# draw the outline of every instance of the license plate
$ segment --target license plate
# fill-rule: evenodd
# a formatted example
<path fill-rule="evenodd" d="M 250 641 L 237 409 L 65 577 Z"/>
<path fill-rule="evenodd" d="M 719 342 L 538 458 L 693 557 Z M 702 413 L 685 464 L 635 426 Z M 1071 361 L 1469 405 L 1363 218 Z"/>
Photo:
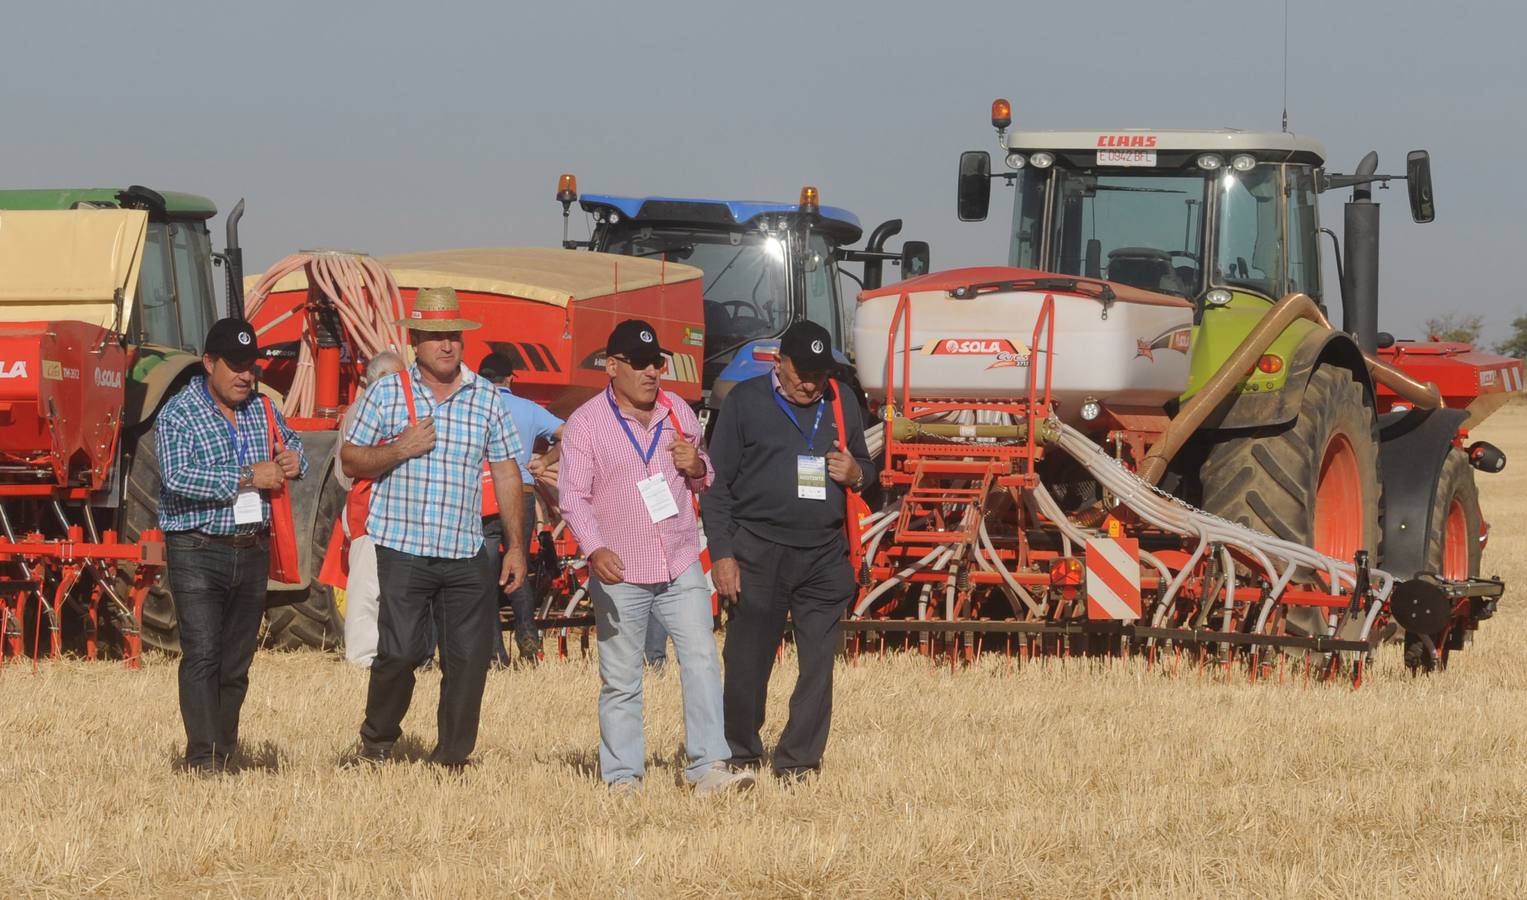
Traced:
<path fill-rule="evenodd" d="M 1121 166 L 1152 167 L 1156 165 L 1156 150 L 1110 149 L 1100 149 L 1097 153 L 1097 165 L 1102 166 Z"/>

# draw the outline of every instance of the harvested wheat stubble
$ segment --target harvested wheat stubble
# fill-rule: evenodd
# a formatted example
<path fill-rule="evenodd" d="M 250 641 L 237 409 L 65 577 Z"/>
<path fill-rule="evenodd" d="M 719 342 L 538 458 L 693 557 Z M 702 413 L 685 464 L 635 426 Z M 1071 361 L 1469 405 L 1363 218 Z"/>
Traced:
<path fill-rule="evenodd" d="M 173 660 L 155 657 L 142 672 L 76 662 L 0 669 L 0 895 L 409 896 L 620 895 L 624 896 L 974 894 L 1009 896 L 1523 896 L 1527 890 L 1527 705 L 1519 673 L 1527 670 L 1527 614 L 1514 591 L 1442 676 L 1409 678 L 1389 647 L 1363 687 L 1279 685 L 1146 671 L 1141 663 L 1051 662 L 1016 668 L 997 658 L 956 673 L 904 656 L 840 667 L 834 732 L 821 780 L 791 789 L 765 778 L 752 794 L 698 802 L 676 784 L 682 723 L 677 673 L 648 681 L 649 783 L 636 797 L 612 799 L 597 780 L 596 672 L 590 659 L 490 675 L 476 768 L 444 779 L 417 761 L 373 770 L 340 770 L 360 721 L 366 674 L 318 652 L 259 655 L 244 716 L 244 770 L 219 779 L 189 779 L 171 769 L 181 743 Z M 1478 478 L 1493 533 L 1484 571 L 1527 584 L 1527 405 L 1510 405 L 1476 433 L 1518 458 L 1504 474 Z M 421 756 L 431 743 L 438 676 L 424 676 L 406 725 Z M 768 739 L 777 736 L 795 669 L 788 654 L 773 685 Z"/>

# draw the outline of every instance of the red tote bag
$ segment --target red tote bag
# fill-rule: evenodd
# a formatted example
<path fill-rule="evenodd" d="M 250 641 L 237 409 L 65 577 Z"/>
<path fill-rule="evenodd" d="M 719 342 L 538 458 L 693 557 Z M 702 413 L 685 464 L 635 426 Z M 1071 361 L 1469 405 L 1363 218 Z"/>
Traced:
<path fill-rule="evenodd" d="M 284 482 L 281 487 L 270 490 L 269 497 L 271 512 L 271 532 L 269 570 L 269 580 L 287 584 L 297 584 L 302 581 L 292 501 L 288 487 Z M 272 456 L 284 449 L 270 399 L 261 396 L 267 419 Z"/>

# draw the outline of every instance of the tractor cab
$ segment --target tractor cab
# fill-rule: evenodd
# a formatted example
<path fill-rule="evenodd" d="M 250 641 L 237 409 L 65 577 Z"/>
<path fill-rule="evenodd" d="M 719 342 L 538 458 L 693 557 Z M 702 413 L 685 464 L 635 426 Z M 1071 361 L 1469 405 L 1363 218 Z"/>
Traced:
<path fill-rule="evenodd" d="M 176 192 L 159 192 L 136 186 L 125 189 L 46 189 L 0 190 L 0 209 L 29 210 L 105 209 L 128 208 L 147 211 L 148 224 L 137 289 L 137 301 L 126 331 L 129 344 L 146 344 L 200 355 L 203 338 L 218 316 L 212 270 L 215 259 L 207 223 L 216 213 L 216 206 L 206 197 Z"/>
<path fill-rule="evenodd" d="M 908 275 L 927 271 L 927 245 L 911 241 L 903 254 L 883 252 L 883 242 L 901 229 L 897 219 L 877 227 L 864 250 L 849 249 L 864 233 L 857 216 L 845 209 L 820 205 L 816 187 L 803 188 L 799 203 L 598 195 L 577 196 L 575 179 L 565 175 L 559 185 L 558 200 L 564 204 L 564 216 L 575 200 L 594 219 L 589 241 L 564 241 L 564 246 L 686 264 L 704 270 L 704 318 L 702 383 L 709 408 L 717 408 L 732 384 L 767 372 L 777 355 L 780 336 L 791 323 L 810 319 L 829 330 L 838 348 L 846 348 L 849 321 L 839 291 L 840 262 L 864 262 L 865 281 L 878 286 L 884 262 L 903 265 Z M 840 361 L 847 365 L 848 357 L 840 352 Z"/>

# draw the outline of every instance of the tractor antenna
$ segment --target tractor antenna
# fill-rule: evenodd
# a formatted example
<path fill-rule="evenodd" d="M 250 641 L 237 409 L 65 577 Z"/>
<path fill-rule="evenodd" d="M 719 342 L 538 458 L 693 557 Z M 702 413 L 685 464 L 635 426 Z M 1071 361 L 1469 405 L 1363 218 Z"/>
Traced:
<path fill-rule="evenodd" d="M 1284 0 L 1283 7 L 1283 98 L 1282 121 L 1282 132 L 1287 134 L 1288 130 L 1288 12 L 1289 0 Z"/>

